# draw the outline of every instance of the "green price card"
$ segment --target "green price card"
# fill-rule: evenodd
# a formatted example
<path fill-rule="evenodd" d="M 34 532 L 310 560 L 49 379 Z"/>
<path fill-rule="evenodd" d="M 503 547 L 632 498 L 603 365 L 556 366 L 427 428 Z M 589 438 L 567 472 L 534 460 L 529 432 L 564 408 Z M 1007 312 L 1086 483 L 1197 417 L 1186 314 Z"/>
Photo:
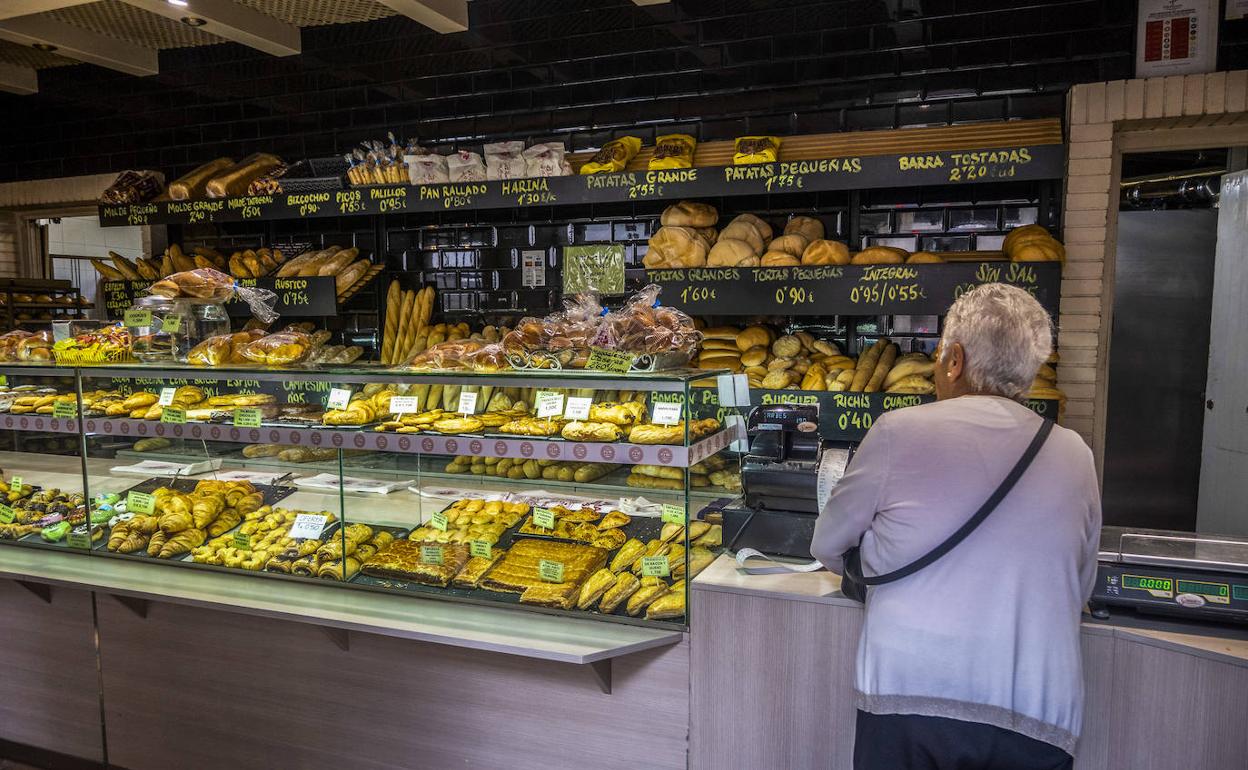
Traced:
<path fill-rule="evenodd" d="M 562 583 L 564 575 L 564 564 L 560 562 L 543 559 L 539 561 L 539 576 L 542 581 L 556 583 Z"/>
<path fill-rule="evenodd" d="M 239 531 L 234 533 L 232 540 L 233 547 L 240 550 L 251 551 L 251 536 L 240 531 Z"/>
<path fill-rule="evenodd" d="M 481 540 L 474 540 L 470 542 L 470 555 L 474 557 L 488 559 L 492 558 L 492 547 L 489 542 Z"/>
<path fill-rule="evenodd" d="M 86 533 L 71 532 L 66 539 L 67 544 L 71 548 L 83 550 L 89 550 L 92 544 L 90 535 Z"/>
<path fill-rule="evenodd" d="M 542 508 L 533 508 L 533 521 L 535 526 L 547 529 L 554 529 L 555 525 L 555 516 L 552 510 Z"/>
<path fill-rule="evenodd" d="M 6 505 L 0 504 L 0 523 L 8 524 L 11 523 L 15 520 L 15 514 L 12 508 Z"/>
<path fill-rule="evenodd" d="M 635 357 L 631 354 L 594 347 L 592 347 L 585 369 L 590 370 L 619 373 L 627 373 L 631 367 Z"/>
<path fill-rule="evenodd" d="M 670 565 L 668 557 L 664 554 L 659 556 L 648 556 L 642 557 L 641 561 L 642 575 L 648 577 L 667 577 L 670 573 Z"/>
<path fill-rule="evenodd" d="M 132 491 L 127 494 L 127 511 L 131 513 L 146 514 L 153 514 L 155 499 L 153 495 L 146 493 Z"/>
<path fill-rule="evenodd" d="M 442 531 L 446 531 L 448 527 L 448 520 L 446 514 L 440 511 L 432 514 L 429 524 L 435 529 Z"/>
<path fill-rule="evenodd" d="M 152 323 L 152 313 L 148 310 L 126 310 L 123 315 L 123 322 L 126 327 L 150 327 Z"/>
<path fill-rule="evenodd" d="M 53 413 L 54 417 L 62 419 L 72 418 L 76 416 L 77 412 L 77 406 L 76 401 L 59 401 L 54 404 Z"/>
<path fill-rule="evenodd" d="M 19 493 L 23 490 L 23 481 L 21 476 L 12 476 L 9 483 L 10 490 Z"/>
<path fill-rule="evenodd" d="M 439 565 L 443 564 L 443 548 L 439 545 L 422 545 L 420 548 L 420 561 L 425 564 Z"/>
<path fill-rule="evenodd" d="M 186 413 L 184 409 L 169 407 L 164 407 L 161 416 L 161 422 L 175 424 L 186 424 Z"/>
<path fill-rule="evenodd" d="M 182 322 L 182 316 L 177 314 L 170 314 L 163 318 L 161 324 L 160 331 L 164 333 L 174 334 L 181 332 Z"/>
<path fill-rule="evenodd" d="M 257 428 L 261 426 L 261 412 L 258 408 L 245 407 L 241 408 L 236 408 L 233 415 L 233 424 L 237 427 L 242 427 Z"/>
<path fill-rule="evenodd" d="M 682 506 L 664 503 L 666 504 L 662 504 L 661 516 L 662 522 L 683 525 L 685 524 L 685 510 Z"/>

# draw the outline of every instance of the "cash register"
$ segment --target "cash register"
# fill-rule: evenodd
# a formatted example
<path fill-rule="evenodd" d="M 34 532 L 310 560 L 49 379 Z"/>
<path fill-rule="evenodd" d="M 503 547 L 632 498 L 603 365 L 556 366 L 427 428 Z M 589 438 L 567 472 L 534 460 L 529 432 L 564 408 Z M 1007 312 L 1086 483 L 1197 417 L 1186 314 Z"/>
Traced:
<path fill-rule="evenodd" d="M 770 554 L 808 559 L 816 518 L 831 489 L 844 473 L 851 452 L 850 445 L 825 443 L 819 434 L 819 404 L 786 405 L 755 406 L 748 416 L 746 428 L 749 445 L 741 467 L 744 497 L 741 503 L 723 509 L 725 541 L 733 551 L 748 547 Z"/>

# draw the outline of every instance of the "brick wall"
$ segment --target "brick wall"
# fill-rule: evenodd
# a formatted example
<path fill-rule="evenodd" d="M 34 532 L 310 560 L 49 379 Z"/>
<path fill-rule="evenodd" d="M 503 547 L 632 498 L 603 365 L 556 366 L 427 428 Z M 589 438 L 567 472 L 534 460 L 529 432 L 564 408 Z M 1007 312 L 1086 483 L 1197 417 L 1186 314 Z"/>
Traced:
<path fill-rule="evenodd" d="M 177 174 L 215 156 L 272 151 L 289 158 L 333 155 L 390 129 L 436 144 L 503 138 L 561 138 L 574 148 L 593 147 L 623 128 L 649 137 L 674 127 L 710 140 L 752 133 L 786 134 L 1062 115 L 1065 91 L 1073 84 L 1130 77 L 1133 62 L 1135 3 L 1130 0 L 841 0 L 677 0 L 665 5 L 638 7 L 629 0 L 588 0 L 571 4 L 532 0 L 473 0 L 470 31 L 440 36 L 403 17 L 303 30 L 304 55 L 278 59 L 232 44 L 161 52 L 161 74 L 141 79 L 86 65 L 44 70 L 35 97 L 0 96 L 0 109 L 13 118 L 0 127 L 0 181 L 109 172 L 148 166 Z M 1226 68 L 1248 59 L 1248 46 L 1229 35 L 1221 53 Z"/>

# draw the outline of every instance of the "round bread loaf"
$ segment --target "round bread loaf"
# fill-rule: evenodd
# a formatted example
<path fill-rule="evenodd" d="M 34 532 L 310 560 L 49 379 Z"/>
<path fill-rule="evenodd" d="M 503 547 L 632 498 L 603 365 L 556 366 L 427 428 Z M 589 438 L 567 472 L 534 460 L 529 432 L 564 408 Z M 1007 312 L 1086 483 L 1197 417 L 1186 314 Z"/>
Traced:
<path fill-rule="evenodd" d="M 677 226 L 663 226 L 648 241 L 649 248 L 643 259 L 643 265 L 649 269 L 664 268 L 695 267 L 705 265 L 709 247 L 693 228 Z"/>
<path fill-rule="evenodd" d="M 825 238 L 825 230 L 821 221 L 812 217 L 799 215 L 792 217 L 786 225 L 784 231 L 784 235 L 797 234 L 804 236 L 808 242 Z"/>
<path fill-rule="evenodd" d="M 741 363 L 747 367 L 754 367 L 762 365 L 766 359 L 767 355 L 768 349 L 765 345 L 757 345 L 743 352 L 740 357 Z"/>
<path fill-rule="evenodd" d="M 841 242 L 823 239 L 819 239 L 811 242 L 801 254 L 801 263 L 805 265 L 840 265 L 849 264 L 850 258 L 847 246 Z"/>
<path fill-rule="evenodd" d="M 754 257 L 758 254 L 749 243 L 733 238 L 721 237 L 711 250 L 706 261 L 708 267 L 736 267 L 743 261 Z"/>
<path fill-rule="evenodd" d="M 788 254 L 800 259 L 809 244 L 810 240 L 803 235 L 795 233 L 781 236 L 772 240 L 768 246 L 766 251 L 773 252 L 779 252 Z"/>
<path fill-rule="evenodd" d="M 1033 261 L 1054 261 L 1058 262 L 1062 261 L 1061 253 L 1055 248 L 1056 242 L 1033 241 L 1028 243 L 1016 246 L 1012 248 L 1009 255 L 1012 261 L 1018 262 Z"/>
<path fill-rule="evenodd" d="M 942 263 L 946 261 L 939 256 L 930 252 L 920 251 L 912 254 L 906 259 L 906 263 L 910 264 L 931 263 Z"/>
<path fill-rule="evenodd" d="M 754 226 L 758 231 L 765 242 L 771 240 L 773 236 L 773 230 L 770 224 L 764 220 L 753 214 L 747 213 L 743 213 L 732 219 L 733 223 L 738 222 L 746 222 Z"/>
<path fill-rule="evenodd" d="M 909 253 L 902 249 L 885 246 L 873 246 L 865 249 L 852 257 L 851 264 L 859 265 L 882 264 L 903 264 Z"/>
<path fill-rule="evenodd" d="M 1046 246 L 1056 252 L 1063 261 L 1065 257 L 1065 250 L 1061 243 L 1047 234 L 1030 233 L 1022 236 L 1014 240 L 1008 248 L 1004 250 L 1007 257 L 1012 257 L 1015 252 L 1026 246 L 1036 244 Z"/>
<path fill-rule="evenodd" d="M 769 346 L 772 340 L 767 330 L 761 326 L 750 326 L 738 333 L 736 340 L 737 347 L 741 351 L 746 351 L 753 347 L 761 345 L 765 346 Z"/>
<path fill-rule="evenodd" d="M 697 234 L 708 244 L 708 249 L 715 244 L 718 238 L 718 231 L 714 226 L 708 227 L 695 228 Z"/>
<path fill-rule="evenodd" d="M 715 225 L 718 219 L 718 212 L 712 205 L 691 201 L 681 201 L 666 208 L 661 215 L 661 224 L 665 226 L 682 226 L 698 228 L 711 227 Z"/>
<path fill-rule="evenodd" d="M 1003 250 L 1008 251 L 1019 238 L 1031 235 L 1042 235 L 1047 237 L 1051 237 L 1047 229 L 1040 225 L 1036 224 L 1028 224 L 1013 229 L 1006 235 L 1002 245 Z"/>
<path fill-rule="evenodd" d="M 761 267 L 800 266 L 800 260 L 791 254 L 780 251 L 769 251 L 761 257 Z"/>
<path fill-rule="evenodd" d="M 718 234 L 720 239 L 734 239 L 747 242 L 752 248 L 755 255 L 760 254 L 764 251 L 765 242 L 763 237 L 756 227 L 752 223 L 745 221 L 733 221 Z"/>

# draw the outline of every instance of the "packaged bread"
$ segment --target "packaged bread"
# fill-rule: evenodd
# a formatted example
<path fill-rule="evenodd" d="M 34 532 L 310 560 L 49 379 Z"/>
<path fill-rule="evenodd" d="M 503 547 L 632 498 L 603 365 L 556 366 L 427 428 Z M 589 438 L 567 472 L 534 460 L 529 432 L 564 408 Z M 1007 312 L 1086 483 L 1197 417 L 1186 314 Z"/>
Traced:
<path fill-rule="evenodd" d="M 580 174 L 606 173 L 623 171 L 641 148 L 641 139 L 631 136 L 626 136 L 609 141 L 587 162 L 580 169 Z"/>
<path fill-rule="evenodd" d="M 171 299 L 178 298 L 193 298 L 223 301 L 236 296 L 247 304 L 255 317 L 266 323 L 274 321 L 279 316 L 272 309 L 276 301 L 276 293 L 257 287 L 239 287 L 231 276 L 211 268 L 198 268 L 173 274 L 151 285 L 147 291 L 151 294 Z"/>
<path fill-rule="evenodd" d="M 662 288 L 658 285 L 650 284 L 638 291 L 618 310 L 603 315 L 594 337 L 594 345 L 634 353 L 651 353 L 676 352 L 691 356 L 701 339 L 692 318 L 678 309 L 660 305 L 658 298 Z"/>
<path fill-rule="evenodd" d="M 244 195 L 252 182 L 262 176 L 267 175 L 284 165 L 281 159 L 274 155 L 263 153 L 255 153 L 206 181 L 205 188 L 208 197 L 218 198 Z"/>
<path fill-rule="evenodd" d="M 648 241 L 648 249 L 643 259 L 643 265 L 648 269 L 694 267 L 705 266 L 710 246 L 690 227 L 666 226 L 659 228 Z"/>
<path fill-rule="evenodd" d="M 225 365 L 229 361 L 231 350 L 231 334 L 210 337 L 198 343 L 188 353 L 188 363 L 193 366 L 205 366 L 212 367 Z"/>
<path fill-rule="evenodd" d="M 801 264 L 806 265 L 843 265 L 851 263 L 847 246 L 841 242 L 823 239 L 818 239 L 811 242 L 801 254 Z"/>
<path fill-rule="evenodd" d="M 565 170 L 566 165 L 564 144 L 560 142 L 549 142 L 534 145 L 523 151 L 522 155 L 525 161 L 526 177 L 548 177 L 565 175 L 570 170 Z"/>
<path fill-rule="evenodd" d="M 479 154 L 465 150 L 461 150 L 447 157 L 449 182 L 468 182 L 483 181 L 487 178 L 485 165 Z"/>
<path fill-rule="evenodd" d="M 449 182 L 449 170 L 446 156 L 429 153 L 428 154 L 408 155 L 403 158 L 408 165 L 409 182 L 413 185 L 419 185 Z"/>
<path fill-rule="evenodd" d="M 248 361 L 272 366 L 294 364 L 304 360 L 312 348 L 309 336 L 301 332 L 286 330 L 260 338 L 244 345 L 238 352 Z"/>
<path fill-rule="evenodd" d="M 759 264 L 758 253 L 750 244 L 745 241 L 732 238 L 720 238 L 710 251 L 706 259 L 706 265 L 710 267 L 726 267 L 747 266 Z"/>
<path fill-rule="evenodd" d="M 689 201 L 682 201 L 666 207 L 661 216 L 661 226 L 678 226 L 696 228 L 714 227 L 718 219 L 718 213 L 714 206 L 702 203 Z"/>
<path fill-rule="evenodd" d="M 484 145 L 486 180 L 502 180 L 523 178 L 526 174 L 526 163 L 522 154 L 525 144 L 521 141 L 506 141 Z"/>
<path fill-rule="evenodd" d="M 824 238 L 825 230 L 821 221 L 813 217 L 798 215 L 791 218 L 785 227 L 784 234 L 789 235 L 795 234 L 803 236 L 808 242 Z"/>
<path fill-rule="evenodd" d="M 736 138 L 735 143 L 735 152 L 733 158 L 734 165 L 768 163 L 777 162 L 781 142 L 780 138 L 773 136 L 748 136 Z"/>
<path fill-rule="evenodd" d="M 903 264 L 908 256 L 908 252 L 902 249 L 885 246 L 871 246 L 854 255 L 850 264 L 861 265 L 888 264 Z"/>
<path fill-rule="evenodd" d="M 670 134 L 657 137 L 654 152 L 648 164 L 650 170 L 692 168 L 696 144 L 696 140 L 691 136 L 683 134 Z"/>
<path fill-rule="evenodd" d="M 185 175 L 170 183 L 166 191 L 169 197 L 174 200 L 184 200 L 202 198 L 206 196 L 206 186 L 209 180 L 225 172 L 234 165 L 233 159 L 226 157 L 221 157 L 202 165 Z"/>

